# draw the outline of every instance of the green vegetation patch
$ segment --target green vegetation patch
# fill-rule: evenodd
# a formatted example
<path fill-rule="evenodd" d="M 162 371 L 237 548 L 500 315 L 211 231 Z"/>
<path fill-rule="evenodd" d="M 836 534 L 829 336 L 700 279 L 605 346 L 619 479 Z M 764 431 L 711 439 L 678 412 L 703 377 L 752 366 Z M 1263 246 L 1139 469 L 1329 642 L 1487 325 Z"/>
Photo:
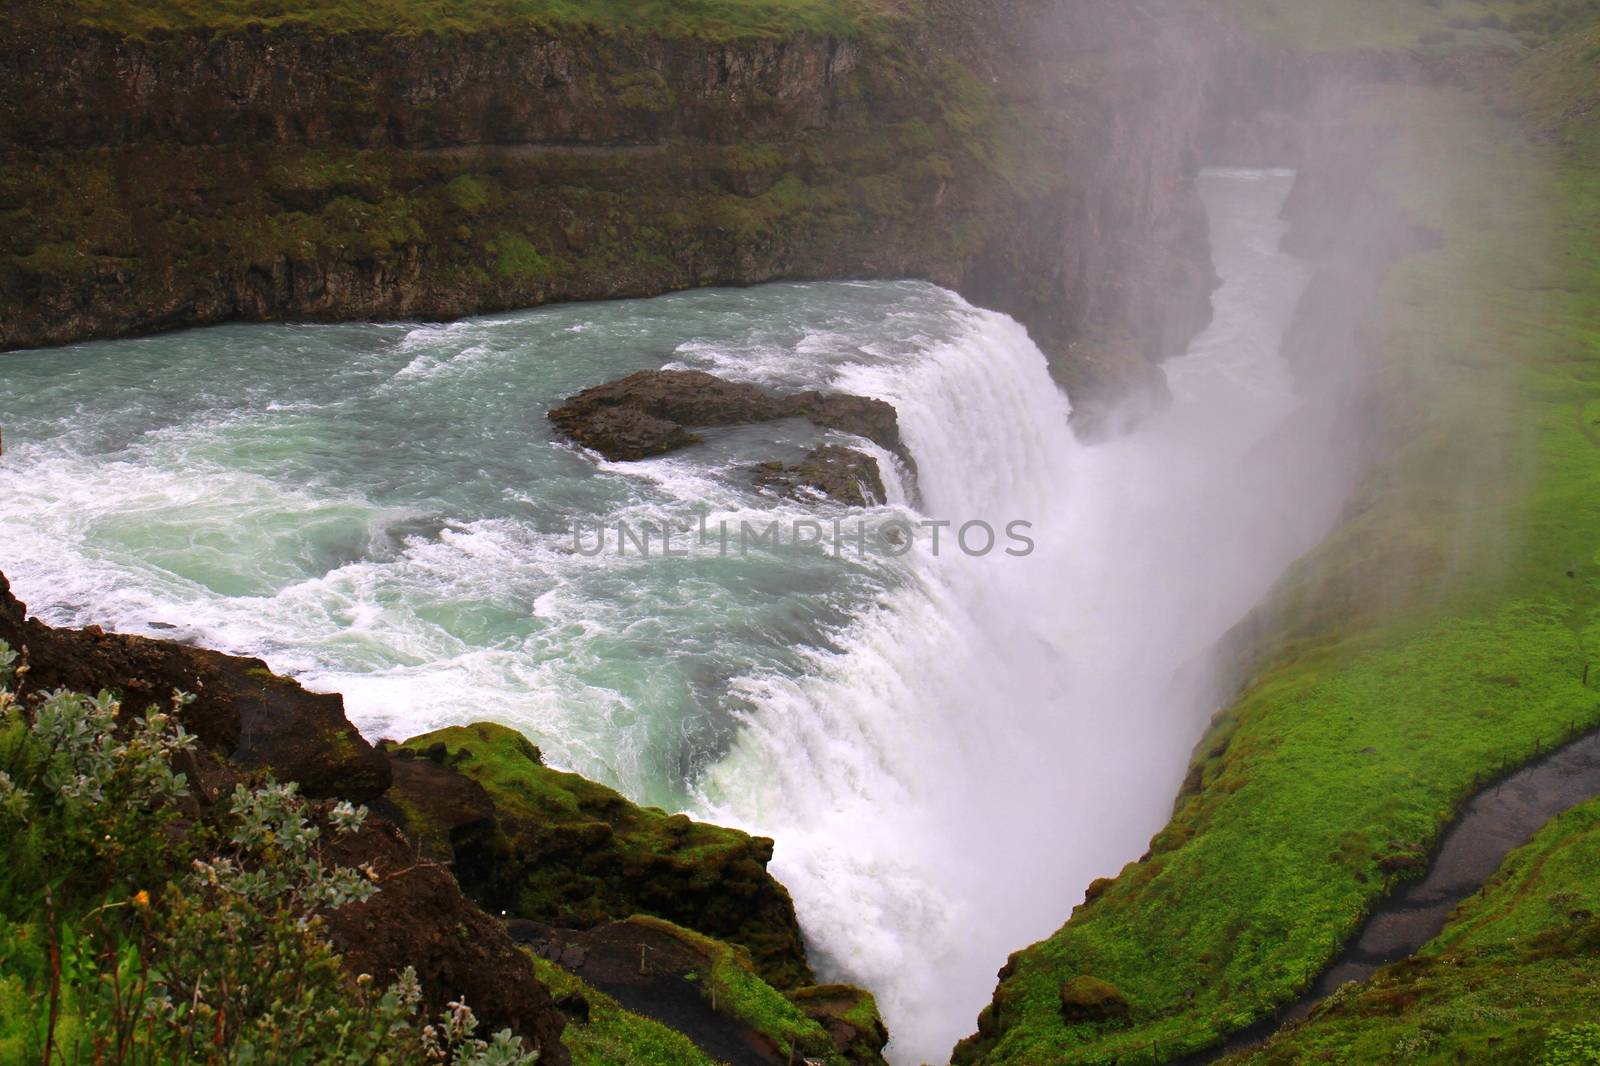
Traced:
<path fill-rule="evenodd" d="M 501 276 L 522 280 L 543 279 L 555 272 L 555 267 L 523 236 L 511 233 L 503 233 L 489 242 L 488 248 L 495 257 L 495 272 Z"/>
<path fill-rule="evenodd" d="M 1381 971 L 1369 981 L 1345 985 L 1301 1024 L 1287 1029 L 1267 1046 L 1229 1061 L 1254 1066 L 1322 1061 L 1437 1063 L 1514 1062 L 1552 1066 L 1600 1062 L 1600 961 L 1600 800 L 1580 806 L 1548 824 L 1529 845 L 1513 853 L 1483 892 L 1459 905 L 1443 933 L 1412 959 Z"/>
<path fill-rule="evenodd" d="M 138 715 L 105 692 L 93 698 L 62 690 L 23 704 L 9 687 L 26 668 L 8 645 L 0 645 L 0 1061 L 53 1063 L 286 1063 L 487 1066 L 531 1066 L 538 1056 L 507 1028 L 485 1040 L 470 1009 L 458 1002 L 433 1024 L 418 1016 L 423 991 L 409 965 L 387 990 L 345 971 L 326 936 L 327 915 L 378 894 L 380 876 L 369 870 L 323 864 L 322 844 L 359 831 L 367 812 L 346 802 L 311 805 L 290 785 L 237 783 L 228 797 L 201 806 L 174 765 L 188 763 L 195 739 L 180 725 L 189 697 L 174 692 L 170 713 L 152 707 Z"/>
<path fill-rule="evenodd" d="M 746 949 L 713 939 L 665 921 L 644 916 L 634 916 L 632 923 L 672 937 L 689 947 L 707 962 L 707 971 L 701 975 L 702 994 L 715 1010 L 735 1018 L 773 1041 L 783 1056 L 789 1059 L 799 1055 L 823 1059 L 831 1063 L 840 1061 L 831 1039 L 818 1022 L 809 1017 L 791 1000 L 760 978 Z"/>
<path fill-rule="evenodd" d="M 571 1054 L 574 1066 L 712 1066 L 712 1062 L 687 1037 L 652 1020 L 628 1011 L 613 999 L 548 960 L 531 955 L 537 975 L 555 997 L 576 993 L 584 997 L 590 1007 L 588 1021 L 570 1021 L 562 1035 L 562 1041 Z"/>

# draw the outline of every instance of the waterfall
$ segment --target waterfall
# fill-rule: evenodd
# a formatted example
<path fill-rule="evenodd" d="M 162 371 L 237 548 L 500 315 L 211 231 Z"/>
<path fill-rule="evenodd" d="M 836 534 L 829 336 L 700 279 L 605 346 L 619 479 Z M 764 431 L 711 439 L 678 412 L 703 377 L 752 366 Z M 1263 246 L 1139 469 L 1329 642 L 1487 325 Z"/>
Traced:
<path fill-rule="evenodd" d="M 845 367 L 839 387 L 892 401 L 917 465 L 923 515 L 951 521 L 935 554 L 929 529 L 918 538 L 908 580 L 799 677 L 757 673 L 737 683 L 749 706 L 735 749 L 701 780 L 704 812 L 776 837 L 775 872 L 789 887 L 824 974 L 872 988 L 891 1027 L 895 1062 L 941 1061 L 987 1001 L 1006 954 L 1054 931 L 1095 877 L 1113 874 L 1159 830 L 1215 697 L 1206 652 L 1329 527 L 1351 479 L 1348 464 L 1330 463 L 1322 426 L 1296 392 L 1277 350 L 1306 273 L 1277 249 L 1286 172 L 1213 172 L 1206 177 L 1222 278 L 1215 322 L 1168 371 L 1175 397 L 1172 407 L 1123 438 L 1090 447 L 1073 438 L 1068 405 L 1026 332 L 1004 316 L 972 310 L 961 335 L 908 365 Z M 951 543 L 953 528 L 971 520 L 1030 523 L 1031 554 L 970 556 Z"/>
<path fill-rule="evenodd" d="M 822 283 L 690 292 L 647 301 L 554 307 L 452 324 L 244 325 L 8 357 L 0 368 L 0 418 L 7 426 L 0 564 L 32 608 L 54 624 L 96 623 L 260 656 L 318 689 L 342 692 L 354 722 L 374 739 L 486 719 L 523 729 L 555 764 L 616 786 L 637 800 L 743 826 L 777 840 L 773 871 L 790 889 L 821 974 L 871 987 L 892 1030 L 895 1062 L 940 1061 L 987 1001 L 1005 955 L 1055 930 L 1091 882 L 1138 856 L 1166 818 L 1190 750 L 1219 697 L 1207 668 L 1211 648 L 1329 528 L 1353 480 L 1355 439 L 1323 396 L 1296 389 L 1278 351 L 1306 271 L 1278 250 L 1288 173 L 1240 171 L 1204 175 L 1219 275 L 1215 323 L 1166 369 L 1175 402 L 1120 439 L 1081 444 L 1042 355 L 1019 325 L 924 282 Z M 765 495 L 748 476 L 752 462 L 802 457 L 822 439 L 810 424 L 734 427 L 685 452 L 638 464 L 602 463 L 553 441 L 540 413 L 586 385 L 661 365 L 666 352 L 679 363 L 782 389 L 836 388 L 893 402 L 917 473 L 870 511 Z M 860 560 L 791 545 L 685 558 L 574 552 L 571 523 L 681 524 L 706 518 L 741 523 L 932 521 L 902 557 Z M 1313 388 L 1336 388 L 1338 374 L 1318 373 Z"/>

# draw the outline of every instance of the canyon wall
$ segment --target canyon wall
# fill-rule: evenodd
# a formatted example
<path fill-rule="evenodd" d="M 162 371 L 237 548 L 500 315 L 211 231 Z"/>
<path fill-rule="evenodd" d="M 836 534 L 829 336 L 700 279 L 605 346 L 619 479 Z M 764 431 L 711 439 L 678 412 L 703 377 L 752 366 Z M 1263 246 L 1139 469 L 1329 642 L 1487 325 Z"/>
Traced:
<path fill-rule="evenodd" d="M 1153 0 L 1133 12 L 1111 0 L 1020 0 L 996 6 L 945 0 L 851 35 L 795 34 L 725 39 L 529 27 L 467 32 L 330 32 L 306 23 L 120 34 L 58 18 L 24 20 L 0 44 L 0 346 L 33 347 L 232 320 L 448 317 L 555 302 L 649 295 L 690 287 L 820 278 L 927 278 L 1022 320 L 1085 407 L 1138 386 L 1162 388 L 1153 363 L 1179 349 L 1208 316 L 1212 278 L 1203 213 L 1192 180 L 1219 34 L 1189 0 Z"/>

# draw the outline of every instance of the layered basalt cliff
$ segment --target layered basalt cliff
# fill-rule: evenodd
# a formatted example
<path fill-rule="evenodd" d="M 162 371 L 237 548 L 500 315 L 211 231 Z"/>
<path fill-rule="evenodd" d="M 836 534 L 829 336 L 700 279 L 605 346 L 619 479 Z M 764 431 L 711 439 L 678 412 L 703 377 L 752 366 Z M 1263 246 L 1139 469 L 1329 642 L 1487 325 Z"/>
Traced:
<path fill-rule="evenodd" d="M 21 20 L 0 47 L 0 346 L 30 347 L 227 320 L 444 317 L 557 301 L 646 295 L 694 286 L 815 278 L 925 277 L 1023 320 L 1085 402 L 1139 383 L 1160 387 L 1150 363 L 1177 350 L 1206 318 L 1212 281 L 1203 214 L 1192 182 L 1216 35 L 1186 0 L 1154 0 L 1131 16 L 1122 3 L 976 5 L 960 0 L 831 35 L 808 31 L 717 40 L 667 33 L 538 27 L 340 32 L 289 17 L 272 26 L 173 29 L 128 36 L 74 21 L 73 8 Z"/>

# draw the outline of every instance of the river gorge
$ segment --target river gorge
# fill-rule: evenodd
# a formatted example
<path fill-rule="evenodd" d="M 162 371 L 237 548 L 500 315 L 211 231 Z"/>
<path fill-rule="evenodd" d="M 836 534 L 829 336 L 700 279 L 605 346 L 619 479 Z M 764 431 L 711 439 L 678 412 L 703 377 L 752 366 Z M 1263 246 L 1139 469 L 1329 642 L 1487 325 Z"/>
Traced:
<path fill-rule="evenodd" d="M 1594 407 L 1600 236 L 1600 3 L 1595 0 L 736 0 L 485 0 L 481 3 L 16 0 L 0 42 L 0 848 L 0 1061 L 652 1066 L 999 1066 L 1598 1061 L 1600 613 L 1600 433 Z"/>
<path fill-rule="evenodd" d="M 1355 474 L 1316 398 L 1299 395 L 1279 348 L 1309 269 L 1279 249 L 1291 171 L 1211 170 L 1202 175 L 1221 279 L 1213 323 L 1169 369 L 1173 405 L 1101 444 L 1080 444 L 1042 355 L 1016 323 L 922 282 L 785 285 L 556 308 L 448 324 L 233 326 L 10 357 L 0 364 L 0 415 L 11 437 L 0 484 L 11 503 L 0 521 L 13 586 L 44 620 L 180 639 L 258 657 L 318 689 L 343 693 L 352 720 L 374 741 L 487 718 L 527 732 L 553 762 L 619 788 L 632 798 L 775 837 L 773 870 L 790 889 L 822 972 L 875 989 L 891 1029 L 895 1062 L 930 1061 L 966 1032 L 1007 952 L 1049 932 L 1094 878 L 1112 874 L 1160 828 L 1197 736 L 1223 693 L 1208 651 L 1330 526 Z M 821 431 L 797 422 L 719 430 L 697 449 L 642 463 L 604 463 L 553 439 L 542 413 L 580 386 L 663 362 L 764 385 L 845 390 L 894 404 L 916 472 L 878 448 L 890 498 L 865 516 L 761 493 L 748 474 L 757 461 L 798 457 Z M 686 559 L 585 543 L 584 527 L 690 528 L 816 520 L 914 524 L 917 544 L 874 554 L 831 542 L 682 547 Z M 1028 522 L 1029 553 L 962 551 L 958 526 Z"/>

